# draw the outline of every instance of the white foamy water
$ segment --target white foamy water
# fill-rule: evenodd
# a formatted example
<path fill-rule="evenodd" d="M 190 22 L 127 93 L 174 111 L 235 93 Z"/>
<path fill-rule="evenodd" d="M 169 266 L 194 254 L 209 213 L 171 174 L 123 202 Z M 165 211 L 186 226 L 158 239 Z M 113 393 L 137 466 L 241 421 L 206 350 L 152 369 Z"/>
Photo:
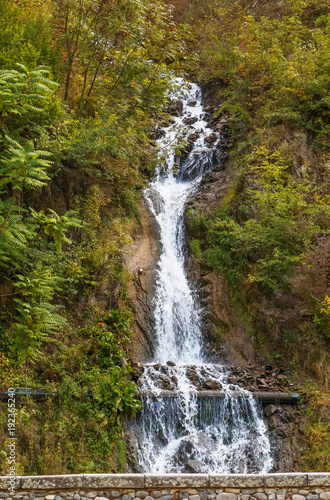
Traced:
<path fill-rule="evenodd" d="M 201 92 L 196 84 L 190 84 L 190 90 L 180 97 L 183 104 L 183 116 L 175 117 L 172 125 L 165 129 L 166 133 L 164 137 L 158 141 L 160 146 L 167 151 L 167 167 L 165 175 L 158 175 L 145 194 L 150 208 L 154 214 L 159 225 L 162 253 L 158 264 L 159 268 L 157 277 L 156 294 L 154 302 L 154 313 L 156 325 L 156 346 L 155 361 L 163 363 L 169 360 L 182 363 L 202 362 L 201 312 L 194 298 L 193 293 L 189 285 L 184 267 L 185 262 L 184 255 L 184 227 L 183 220 L 185 204 L 200 182 L 202 174 L 209 168 L 212 163 L 205 139 L 211 132 L 203 118 L 203 111 L 201 103 Z M 176 134 L 180 131 L 187 137 L 191 134 L 198 132 L 199 136 L 194 143 L 193 148 L 179 174 L 189 176 L 189 171 L 193 169 L 196 173 L 188 180 L 182 181 L 179 176 L 175 176 L 172 169 L 175 162 L 175 142 Z M 189 126 L 185 125 L 186 120 L 197 120 Z M 196 155 L 195 150 L 201 151 Z"/>
<path fill-rule="evenodd" d="M 141 469 L 146 472 L 196 472 L 237 473 L 268 472 L 272 466 L 270 447 L 265 425 L 252 395 L 239 387 L 227 383 L 226 370 L 222 367 L 208 363 L 203 344 L 202 329 L 202 312 L 187 278 L 185 262 L 184 213 L 186 203 L 198 187 L 203 174 L 212 168 L 216 152 L 214 147 L 221 138 L 217 137 L 212 147 L 204 140 L 213 132 L 207 127 L 201 102 L 201 89 L 195 84 L 189 84 L 188 89 L 177 95 L 183 104 L 182 116 L 174 117 L 173 123 L 164 129 L 165 135 L 157 142 L 165 153 L 165 166 L 145 193 L 145 198 L 159 225 L 162 252 L 158 264 L 154 306 L 155 328 L 155 351 L 153 363 L 145 367 L 140 383 L 144 408 L 137 420 L 135 431 L 138 438 L 138 452 Z M 194 134 L 192 149 L 176 174 L 171 170 L 175 164 L 175 148 L 177 135 L 188 137 Z M 220 397 L 198 398 L 197 392 L 212 387 L 222 392 Z M 163 390 L 170 390 L 176 397 L 164 397 Z"/>

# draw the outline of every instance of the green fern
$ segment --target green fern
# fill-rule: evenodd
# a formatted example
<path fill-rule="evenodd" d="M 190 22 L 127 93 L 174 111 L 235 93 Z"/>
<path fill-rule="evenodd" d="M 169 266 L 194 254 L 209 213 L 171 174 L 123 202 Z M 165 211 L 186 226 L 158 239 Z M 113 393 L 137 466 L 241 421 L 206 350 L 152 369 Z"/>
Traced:
<path fill-rule="evenodd" d="M 6 134 L 5 138 L 8 144 L 8 148 L 6 152 L 2 157 L 0 161 L 0 168 L 1 188 L 10 183 L 13 190 L 21 191 L 24 189 L 32 189 L 43 186 L 50 179 L 45 170 L 51 166 L 51 161 L 40 158 L 50 156 L 49 152 L 45 151 L 35 150 L 34 145 L 32 141 L 27 141 L 25 145 L 21 145 Z"/>
<path fill-rule="evenodd" d="M 4 118 L 12 113 L 21 115 L 30 111 L 41 112 L 44 110 L 36 104 L 43 100 L 47 99 L 51 95 L 58 84 L 47 78 L 49 74 L 49 68 L 45 67 L 41 67 L 35 70 L 31 71 L 21 64 L 17 64 L 18 70 L 0 70 L 0 116 Z"/>
<path fill-rule="evenodd" d="M 15 317 L 16 321 L 13 326 L 14 344 L 20 360 L 26 362 L 28 358 L 33 358 L 37 356 L 43 343 L 51 340 L 50 335 L 55 334 L 66 325 L 66 320 L 58 312 L 61 307 L 51 304 L 55 291 L 59 289 L 60 284 L 63 280 L 57 276 L 54 276 L 49 268 L 41 268 L 41 265 L 26 275 L 17 275 L 18 280 L 15 284 L 22 297 L 13 299 L 17 305 L 17 313 Z"/>

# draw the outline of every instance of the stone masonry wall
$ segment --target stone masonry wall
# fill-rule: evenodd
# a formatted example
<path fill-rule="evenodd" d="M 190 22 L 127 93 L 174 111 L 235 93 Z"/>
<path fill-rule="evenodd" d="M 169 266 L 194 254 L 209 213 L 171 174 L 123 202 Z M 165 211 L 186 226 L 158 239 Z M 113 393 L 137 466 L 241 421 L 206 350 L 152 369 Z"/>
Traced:
<path fill-rule="evenodd" d="M 306 500 L 330 500 L 330 473 L 287 473 L 287 474 L 243 475 L 189 474 L 168 474 L 164 475 L 150 474 L 100 474 L 53 476 L 46 476 L 0 477 L 0 499 L 9 500 L 135 500 Z"/>

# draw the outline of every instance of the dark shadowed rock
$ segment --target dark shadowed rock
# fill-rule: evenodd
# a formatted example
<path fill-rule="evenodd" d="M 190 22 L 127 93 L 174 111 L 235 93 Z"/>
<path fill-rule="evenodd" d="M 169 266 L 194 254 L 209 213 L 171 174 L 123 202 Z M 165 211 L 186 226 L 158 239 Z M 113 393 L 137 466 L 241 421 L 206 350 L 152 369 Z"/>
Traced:
<path fill-rule="evenodd" d="M 278 411 L 278 407 L 274 405 L 270 404 L 272 405 L 267 405 L 264 410 L 264 412 L 265 416 L 269 417 L 271 416 Z"/>
<path fill-rule="evenodd" d="M 196 123 L 198 120 L 198 118 L 196 117 L 188 117 L 183 120 L 183 122 L 184 124 L 189 125 Z"/>
<path fill-rule="evenodd" d="M 214 142 L 218 139 L 218 135 L 215 133 L 211 133 L 210 135 L 205 138 L 205 141 L 209 143 L 213 143 Z"/>
<path fill-rule="evenodd" d="M 203 465 L 200 461 L 196 460 L 188 460 L 186 464 L 186 468 L 187 472 L 197 473 L 201 472 Z"/>
<path fill-rule="evenodd" d="M 203 386 L 209 389 L 213 390 L 217 390 L 222 388 L 222 385 L 220 381 L 213 379 L 208 379 L 204 382 Z"/>

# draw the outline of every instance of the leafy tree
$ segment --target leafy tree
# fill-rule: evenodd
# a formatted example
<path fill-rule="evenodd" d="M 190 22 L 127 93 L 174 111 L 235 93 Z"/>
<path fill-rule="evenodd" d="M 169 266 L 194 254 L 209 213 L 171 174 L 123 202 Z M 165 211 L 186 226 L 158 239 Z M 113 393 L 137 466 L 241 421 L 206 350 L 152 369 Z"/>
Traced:
<path fill-rule="evenodd" d="M 183 51 L 184 45 L 171 18 L 170 11 L 160 0 L 150 2 L 133 0 L 114 2 L 104 2 L 55 0 L 55 15 L 57 29 L 56 42 L 62 53 L 62 68 L 64 79 L 64 100 L 77 103 L 78 109 L 85 109 L 92 99 L 93 94 L 101 95 L 103 99 L 107 96 L 117 105 L 118 93 L 130 100 L 134 99 L 135 106 L 147 99 L 154 99 L 157 94 L 157 86 L 161 85 L 163 93 L 164 88 L 166 69 L 165 65 Z"/>
<path fill-rule="evenodd" d="M 83 468 L 94 473 L 116 468 L 114 455 L 118 452 L 118 462 L 124 463 L 122 436 L 123 416 L 132 416 L 140 404 L 135 398 L 136 389 L 130 378 L 128 355 L 131 317 L 126 287 L 129 278 L 123 267 L 122 254 L 131 242 L 131 233 L 138 230 L 140 192 L 157 164 L 157 150 L 150 138 L 150 131 L 163 112 L 173 77 L 172 69 L 181 65 L 185 52 L 185 28 L 176 29 L 170 9 L 162 0 L 112 0 L 105 2 L 70 0 L 18 0 L 0 1 L 0 124 L 0 264 L 4 321 L 0 338 L 0 346 L 10 360 L 17 359 L 25 365 L 25 384 L 49 386 L 61 394 L 61 407 L 49 400 L 47 408 L 37 410 L 20 435 L 22 469 L 31 472 L 77 472 Z M 41 450 L 35 437 L 37 433 L 46 444 Z M 22 373 L 15 373 L 15 384 L 22 384 Z M 86 398 L 86 386 L 93 392 L 93 399 Z M 77 427 L 83 430 L 81 439 L 76 439 Z M 76 394 L 78 399 L 67 398 L 66 394 Z M 74 199 L 69 199 L 72 192 L 80 194 Z M 112 310 L 99 314 L 100 307 Z"/>
<path fill-rule="evenodd" d="M 34 68 L 47 62 L 54 70 L 58 61 L 58 55 L 52 42 L 52 32 L 50 28 L 50 23 L 52 12 L 52 4 L 50 0 L 45 0 L 41 3 L 37 0 L 0 0 L 0 69 L 14 69 L 17 62 L 18 63 Z"/>

